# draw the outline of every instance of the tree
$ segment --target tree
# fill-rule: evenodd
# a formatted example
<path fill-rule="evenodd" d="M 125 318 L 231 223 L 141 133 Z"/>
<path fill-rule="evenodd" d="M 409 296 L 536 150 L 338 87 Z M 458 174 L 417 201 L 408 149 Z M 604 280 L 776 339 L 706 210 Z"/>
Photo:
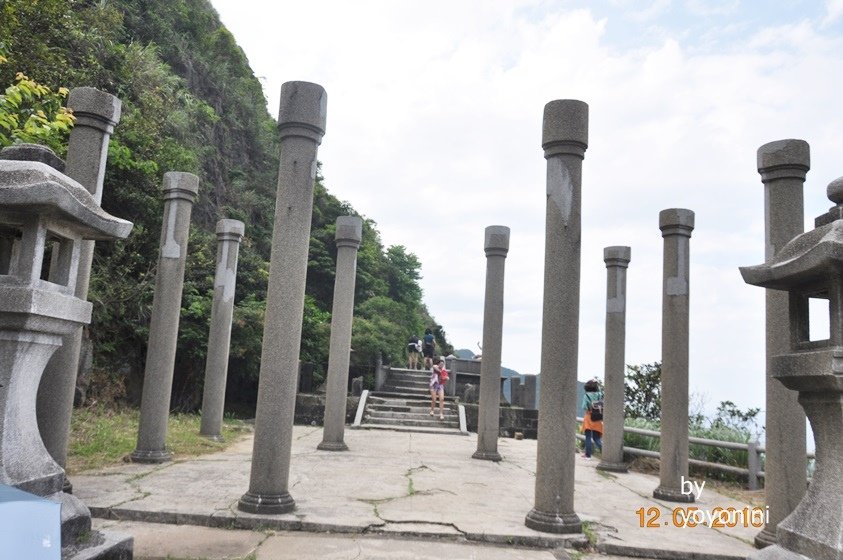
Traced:
<path fill-rule="evenodd" d="M 629 418 L 641 418 L 649 420 L 659 420 L 661 412 L 661 362 L 655 362 L 651 364 L 627 365 L 627 375 L 625 381 L 625 415 Z"/>

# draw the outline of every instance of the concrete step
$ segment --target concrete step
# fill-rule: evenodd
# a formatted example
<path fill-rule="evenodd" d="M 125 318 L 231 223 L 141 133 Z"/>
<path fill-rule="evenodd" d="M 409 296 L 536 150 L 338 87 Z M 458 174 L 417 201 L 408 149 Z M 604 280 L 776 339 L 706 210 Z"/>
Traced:
<path fill-rule="evenodd" d="M 400 392 L 383 390 L 369 393 L 369 399 L 375 399 L 380 398 L 393 399 L 422 400 L 427 400 L 429 403 L 430 395 L 428 391 L 423 395 L 420 393 L 408 392 L 404 391 Z M 447 402 L 456 401 L 458 397 L 445 395 L 445 401 Z"/>
<path fill-rule="evenodd" d="M 385 385 L 395 385 L 415 387 L 421 388 L 425 390 L 429 390 L 429 381 L 427 378 L 419 379 L 400 377 L 401 378 L 392 377 L 385 382 Z"/>
<path fill-rule="evenodd" d="M 382 412 L 410 413 L 419 414 L 419 413 L 428 414 L 430 409 L 429 405 L 425 406 L 420 404 L 416 405 L 392 404 L 387 403 L 381 404 L 367 403 L 366 410 L 370 410 Z M 446 414 L 450 412 L 456 414 L 457 412 L 457 407 L 446 405 L 444 408 Z M 436 408 L 438 411 L 438 404 Z"/>
<path fill-rule="evenodd" d="M 456 435 L 463 435 L 468 436 L 469 432 L 461 432 L 457 429 L 454 429 L 442 427 L 432 428 L 416 426 L 384 425 L 363 423 L 355 429 L 382 430 L 401 432 L 431 434 Z"/>
<path fill-rule="evenodd" d="M 374 397 L 370 396 L 367 400 L 367 406 L 413 407 L 418 408 L 429 408 L 431 401 L 429 395 L 423 398 L 408 398 L 404 397 L 398 398 L 390 398 Z M 450 401 L 446 398 L 444 407 L 456 409 L 457 404 L 456 401 Z"/>
<path fill-rule="evenodd" d="M 385 385 L 383 389 L 391 392 L 403 394 L 409 394 L 429 397 L 430 393 L 426 387 L 424 388 L 401 385 L 399 386 L 395 386 Z"/>
<path fill-rule="evenodd" d="M 458 420 L 450 421 L 446 418 L 446 420 L 439 420 L 438 416 L 434 418 L 429 416 L 425 419 L 402 420 L 398 420 L 391 418 L 382 418 L 372 417 L 367 414 L 364 417 L 363 424 L 378 425 L 386 425 L 393 426 L 398 425 L 403 426 L 426 427 L 432 428 L 445 427 L 459 430 L 459 424 Z"/>
<path fill-rule="evenodd" d="M 419 401 L 417 402 L 408 402 L 366 403 L 366 410 L 370 409 L 397 412 L 424 412 L 426 415 L 430 408 L 430 402 Z M 445 403 L 445 412 L 456 412 L 458 407 L 453 403 Z M 436 409 L 439 410 L 439 403 L 436 403 Z"/>
<path fill-rule="evenodd" d="M 413 412 L 401 412 L 367 409 L 366 416 L 372 418 L 403 420 L 425 420 L 438 419 L 439 411 L 437 410 L 434 416 L 430 416 L 429 411 Z M 458 413 L 453 411 L 445 410 L 444 413 L 446 421 L 459 421 Z"/>

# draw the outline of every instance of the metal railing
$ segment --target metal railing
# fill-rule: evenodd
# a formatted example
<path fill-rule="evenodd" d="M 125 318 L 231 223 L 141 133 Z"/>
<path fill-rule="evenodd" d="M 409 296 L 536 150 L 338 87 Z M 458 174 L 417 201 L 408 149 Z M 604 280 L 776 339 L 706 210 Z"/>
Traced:
<path fill-rule="evenodd" d="M 689 443 L 731 450 L 746 451 L 748 459 L 746 468 L 689 458 L 689 465 L 740 475 L 748 477 L 748 490 L 757 490 L 759 486 L 759 478 L 765 478 L 765 472 L 760 469 L 761 455 L 766 453 L 766 448 L 762 446 L 756 441 L 745 443 L 716 440 L 689 436 Z M 660 439 L 660 431 L 624 426 L 624 433 L 627 433 Z M 623 452 L 633 455 L 656 458 L 660 457 L 660 452 L 631 447 L 623 446 Z M 815 459 L 814 453 L 808 453 L 805 459 Z M 584 440 L 584 435 L 577 433 L 577 439 Z M 578 416 L 577 421 L 582 422 L 583 418 Z"/>

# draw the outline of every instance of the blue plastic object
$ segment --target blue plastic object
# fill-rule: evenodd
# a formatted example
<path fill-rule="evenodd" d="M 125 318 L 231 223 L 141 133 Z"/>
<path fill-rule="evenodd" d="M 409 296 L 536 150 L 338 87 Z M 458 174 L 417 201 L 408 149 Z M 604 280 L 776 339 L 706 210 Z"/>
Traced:
<path fill-rule="evenodd" d="M 61 504 L 33 495 L 10 486 L 0 485 L 0 559 L 5 560 L 19 559 L 34 560 L 61 560 L 61 523 L 60 518 Z"/>

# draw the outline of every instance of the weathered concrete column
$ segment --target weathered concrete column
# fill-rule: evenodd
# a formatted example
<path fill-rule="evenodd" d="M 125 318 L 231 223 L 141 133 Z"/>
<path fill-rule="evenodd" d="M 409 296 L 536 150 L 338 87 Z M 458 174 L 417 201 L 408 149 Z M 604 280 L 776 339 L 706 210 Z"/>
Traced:
<path fill-rule="evenodd" d="M 694 494 L 682 494 L 681 477 L 688 478 L 689 430 L 688 408 L 689 403 L 689 242 L 694 226 L 694 212 L 686 209 L 666 209 L 659 213 L 659 224 L 664 240 L 663 267 L 663 296 L 661 393 L 660 484 L 653 492 L 654 498 L 677 502 L 694 502 Z"/>
<path fill-rule="evenodd" d="M 478 416 L 478 446 L 472 457 L 476 459 L 500 461 L 501 457 L 497 449 L 498 438 L 500 430 L 501 368 L 505 260 L 509 249 L 510 228 L 503 226 L 490 226 L 485 229 L 485 251 L 487 259 L 483 323 L 483 333 L 479 407 Z"/>
<path fill-rule="evenodd" d="M 523 385 L 522 389 L 523 397 L 523 401 L 522 405 L 525 409 L 536 410 L 537 379 L 537 375 L 525 375 L 523 378 Z"/>
<path fill-rule="evenodd" d="M 772 375 L 770 357 L 790 351 L 791 334 L 788 317 L 788 293 L 767 289 L 766 294 L 766 408 L 765 419 L 766 458 L 765 465 L 765 500 L 769 510 L 769 521 L 755 539 L 756 546 L 764 547 L 775 543 L 777 525 L 794 510 L 806 491 L 806 416 L 797 399 L 798 393 L 787 388 Z M 810 164 L 810 147 L 804 140 L 787 139 L 764 144 L 757 151 L 757 167 L 764 185 L 765 215 L 765 260 L 769 261 L 791 240 L 804 231 L 803 187 Z"/>
<path fill-rule="evenodd" d="M 337 259 L 333 299 L 325 413 L 323 424 L 323 441 L 316 447 L 321 450 L 336 451 L 344 451 L 348 449 L 344 441 L 344 434 L 348 389 L 348 377 L 352 332 L 353 313 L 356 278 L 357 253 L 362 237 L 362 218 L 355 216 L 339 216 L 336 222 Z"/>
<path fill-rule="evenodd" d="M 605 345 L 604 384 L 605 388 L 604 405 L 604 425 L 602 459 L 597 468 L 601 470 L 615 472 L 627 472 L 628 466 L 623 459 L 623 438 L 625 387 L 624 383 L 625 369 L 626 282 L 626 275 L 631 256 L 631 248 L 624 246 L 613 246 L 604 248 L 604 260 L 607 270 L 606 340 Z"/>
<path fill-rule="evenodd" d="M 525 525 L 536 530 L 554 533 L 580 533 L 583 525 L 574 511 L 574 486 L 576 413 L 581 247 L 581 183 L 582 163 L 588 140 L 588 104 L 575 100 L 556 100 L 547 104 L 544 109 L 542 145 L 547 163 L 547 188 L 545 257 L 541 355 L 542 385 L 539 400 L 539 412 L 535 506 L 526 516 Z"/>
<path fill-rule="evenodd" d="M 111 135 L 121 116 L 121 102 L 117 97 L 90 87 L 78 87 L 71 91 L 68 98 L 68 105 L 77 119 L 70 133 L 65 173 L 88 190 L 97 204 L 101 203 L 107 155 Z M 66 463 L 70 424 L 82 342 L 83 330 L 80 326 L 64 337 L 62 346 L 54 353 L 45 371 L 39 388 L 36 407 L 39 429 L 46 447 L 56 462 L 63 467 Z M 76 277 L 75 297 L 87 301 L 95 241 L 83 240 L 81 244 L 78 272 L 73 272 Z M 67 483 L 65 489 L 70 492 L 73 488 Z"/>
<path fill-rule="evenodd" d="M 317 164 L 317 150 L 325 131 L 327 99 L 326 91 L 319 85 L 306 82 L 288 82 L 282 85 L 279 116 L 280 164 L 265 321 L 249 491 L 241 497 L 237 508 L 251 513 L 284 513 L 294 509 L 295 503 L 288 490 L 297 369 L 299 358 L 314 182 Z"/>
<path fill-rule="evenodd" d="M 217 248 L 217 260 L 207 353 L 204 383 L 200 435 L 222 442 L 222 426 L 228 365 L 239 247 L 245 230 L 245 224 L 239 220 L 224 219 L 217 222 L 216 231 L 218 243 Z"/>
<path fill-rule="evenodd" d="M 191 213 L 199 188 L 199 178 L 191 173 L 169 172 L 164 175 L 163 197 L 165 202 L 160 247 L 144 377 L 137 447 L 131 455 L 131 461 L 145 463 L 159 463 L 169 461 L 172 457 L 165 445 L 177 344 L 185 266 Z"/>

